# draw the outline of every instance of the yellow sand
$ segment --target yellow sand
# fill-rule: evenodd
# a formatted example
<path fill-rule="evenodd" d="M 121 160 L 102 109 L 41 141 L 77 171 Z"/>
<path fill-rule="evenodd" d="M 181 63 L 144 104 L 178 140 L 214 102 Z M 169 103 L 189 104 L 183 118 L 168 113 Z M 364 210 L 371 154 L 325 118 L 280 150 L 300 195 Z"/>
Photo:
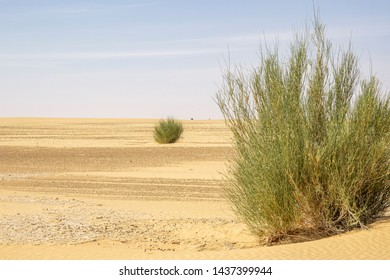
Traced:
<path fill-rule="evenodd" d="M 388 217 L 383 218 L 367 230 L 360 230 L 315 241 L 268 247 L 259 246 L 257 240 L 248 233 L 245 224 L 238 220 L 223 197 L 223 173 L 233 152 L 230 147 L 230 133 L 222 121 L 184 121 L 185 130 L 182 139 L 174 145 L 159 145 L 154 142 L 152 134 L 153 127 L 157 120 L 127 119 L 8 119 L 0 119 L 0 259 L 390 259 L 390 222 Z"/>

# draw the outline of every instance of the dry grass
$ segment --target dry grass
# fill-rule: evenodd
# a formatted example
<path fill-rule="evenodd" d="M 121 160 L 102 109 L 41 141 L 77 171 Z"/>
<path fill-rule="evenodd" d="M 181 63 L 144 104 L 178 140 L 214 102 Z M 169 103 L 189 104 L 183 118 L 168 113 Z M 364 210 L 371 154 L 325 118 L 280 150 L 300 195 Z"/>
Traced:
<path fill-rule="evenodd" d="M 172 118 L 167 118 L 167 120 L 161 120 L 158 125 L 155 126 L 154 131 L 154 138 L 156 142 L 165 144 L 170 143 L 175 143 L 180 137 L 183 131 L 183 127 L 182 123 Z"/>
<path fill-rule="evenodd" d="M 351 47 L 345 51 L 332 48 L 332 44 L 326 39 L 324 26 L 316 17 L 313 30 L 297 35 L 290 48 L 289 60 L 283 61 L 277 49 L 262 51 L 260 66 L 248 74 L 240 66 L 224 72 L 224 83 L 217 95 L 217 102 L 233 134 L 236 154 L 228 174 L 227 196 L 238 214 L 248 225 L 253 233 L 263 240 L 276 240 L 307 229 L 329 234 L 358 227 L 364 227 L 382 215 L 390 205 L 390 103 L 388 94 L 382 92 L 379 81 L 373 76 L 363 80 L 359 72 L 357 58 L 353 53 Z"/>

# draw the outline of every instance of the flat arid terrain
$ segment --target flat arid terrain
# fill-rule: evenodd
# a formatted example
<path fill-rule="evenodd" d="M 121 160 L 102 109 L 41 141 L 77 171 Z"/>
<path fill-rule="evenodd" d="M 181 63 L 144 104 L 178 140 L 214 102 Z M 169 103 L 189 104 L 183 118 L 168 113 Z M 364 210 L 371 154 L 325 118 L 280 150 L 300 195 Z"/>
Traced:
<path fill-rule="evenodd" d="M 314 241 L 272 246 L 260 246 L 241 221 L 235 216 L 223 195 L 224 181 L 223 173 L 226 169 L 232 153 L 230 134 L 223 121 L 183 121 L 185 131 L 177 144 L 156 144 L 153 139 L 153 126 L 159 120 L 129 119 L 50 119 L 2 118 L 0 122 L 0 259 L 330 259 L 390 259 L 390 216 L 384 217 L 368 228 Z"/>

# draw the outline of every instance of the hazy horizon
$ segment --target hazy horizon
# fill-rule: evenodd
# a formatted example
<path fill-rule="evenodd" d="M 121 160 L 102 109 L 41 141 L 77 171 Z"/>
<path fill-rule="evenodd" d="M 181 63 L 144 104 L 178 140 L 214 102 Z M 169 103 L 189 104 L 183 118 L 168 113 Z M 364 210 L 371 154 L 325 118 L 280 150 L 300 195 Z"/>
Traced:
<path fill-rule="evenodd" d="M 312 0 L 289 1 L 285 0 L 271 1 L 176 1 L 127 1 L 123 0 L 105 1 L 52 1 L 0 0 L 0 73 L 1 117 L 115 118 L 162 118 L 170 116 L 180 119 L 222 119 L 222 115 L 213 99 L 221 83 L 221 66 L 229 54 L 231 62 L 251 66 L 257 64 L 260 43 L 263 39 L 272 44 L 277 37 L 281 48 L 287 47 L 295 32 L 313 19 L 313 4 Z M 366 76 L 369 72 L 371 62 L 373 71 L 383 83 L 384 90 L 390 90 L 390 19 L 388 15 L 390 3 L 386 1 L 329 1 L 317 0 L 314 4 L 319 9 L 321 18 L 327 28 L 328 38 L 336 45 L 341 44 L 346 47 L 351 39 L 355 52 L 360 58 L 360 68 Z"/>

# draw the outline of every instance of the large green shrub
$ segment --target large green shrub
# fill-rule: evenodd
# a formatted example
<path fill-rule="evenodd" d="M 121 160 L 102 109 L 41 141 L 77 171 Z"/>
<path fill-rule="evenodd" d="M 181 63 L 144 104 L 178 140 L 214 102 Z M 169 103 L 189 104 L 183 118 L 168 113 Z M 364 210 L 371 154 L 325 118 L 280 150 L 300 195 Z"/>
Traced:
<path fill-rule="evenodd" d="M 325 26 L 316 18 L 312 30 L 296 36 L 290 47 L 289 58 L 284 60 L 276 47 L 273 51 L 267 46 L 260 56 L 260 65 L 251 72 L 244 71 L 242 67 L 228 68 L 224 74 L 224 82 L 216 98 L 218 104 L 233 135 L 235 155 L 227 175 L 228 180 L 227 195 L 234 209 L 248 225 L 251 231 L 262 240 L 271 242 L 306 232 L 331 234 L 367 225 L 383 214 L 390 205 L 390 108 L 389 94 L 382 92 L 379 81 L 373 76 L 362 80 L 359 70 L 357 58 L 351 49 L 335 49 L 325 36 Z"/>
<path fill-rule="evenodd" d="M 161 143 L 173 143 L 177 141 L 180 137 L 183 131 L 183 127 L 182 123 L 172 118 L 168 118 L 165 120 L 161 120 L 154 128 L 154 138 L 156 142 Z"/>

